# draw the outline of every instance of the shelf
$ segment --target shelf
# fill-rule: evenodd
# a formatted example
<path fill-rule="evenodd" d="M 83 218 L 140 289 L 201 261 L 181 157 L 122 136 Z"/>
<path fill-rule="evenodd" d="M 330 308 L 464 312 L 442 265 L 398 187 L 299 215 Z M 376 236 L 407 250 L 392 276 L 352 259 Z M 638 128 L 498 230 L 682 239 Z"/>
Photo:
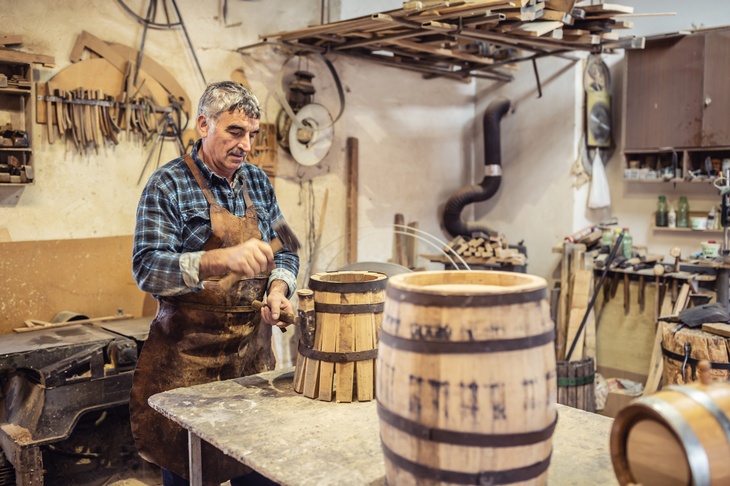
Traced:
<path fill-rule="evenodd" d="M 0 147 L 0 151 L 11 152 L 32 152 L 33 149 L 28 147 Z"/>
<path fill-rule="evenodd" d="M 15 94 L 26 95 L 30 96 L 31 94 L 31 90 L 30 88 L 26 89 L 12 88 L 0 88 L 0 94 L 6 93 L 7 94 Z"/>
<path fill-rule="evenodd" d="M 690 232 L 700 234 L 722 234 L 724 229 L 708 230 L 695 230 L 691 228 L 680 228 L 658 227 L 652 224 L 652 230 L 656 232 Z"/>
<path fill-rule="evenodd" d="M 260 36 L 263 42 L 287 46 L 295 51 L 334 53 L 422 73 L 428 77 L 443 77 L 462 80 L 472 77 L 512 81 L 512 71 L 519 62 L 534 62 L 536 58 L 551 55 L 564 56 L 571 51 L 601 52 L 616 49 L 644 48 L 644 37 L 621 36 L 632 25 L 621 18 L 613 19 L 615 12 L 593 7 L 573 8 L 573 4 L 546 6 L 544 2 L 511 2 L 507 0 L 457 1 L 436 1 L 404 2 L 403 8 L 293 31 L 273 33 Z M 237 49 L 242 51 L 262 43 Z"/>

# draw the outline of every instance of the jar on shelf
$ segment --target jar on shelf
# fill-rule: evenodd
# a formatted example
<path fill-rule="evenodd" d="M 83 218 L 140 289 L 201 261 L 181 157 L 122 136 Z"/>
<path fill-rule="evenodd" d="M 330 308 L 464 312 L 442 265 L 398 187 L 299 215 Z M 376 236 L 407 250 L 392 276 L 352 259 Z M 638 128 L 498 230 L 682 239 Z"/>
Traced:
<path fill-rule="evenodd" d="M 626 259 L 630 259 L 632 257 L 633 239 L 628 227 L 623 227 L 623 233 L 622 246 L 621 248 L 622 254 Z"/>
<path fill-rule="evenodd" d="M 689 214 L 690 210 L 689 208 L 689 204 L 685 196 L 681 196 L 678 203 L 677 218 L 677 228 L 689 228 Z"/>

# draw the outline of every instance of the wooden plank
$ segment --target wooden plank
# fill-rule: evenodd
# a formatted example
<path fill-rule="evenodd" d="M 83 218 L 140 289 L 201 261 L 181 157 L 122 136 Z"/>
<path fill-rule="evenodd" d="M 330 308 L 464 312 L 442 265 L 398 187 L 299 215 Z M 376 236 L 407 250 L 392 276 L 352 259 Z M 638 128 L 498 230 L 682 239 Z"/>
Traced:
<path fill-rule="evenodd" d="M 318 349 L 325 352 L 332 352 L 336 351 L 336 343 L 339 332 L 339 317 L 332 314 L 328 314 L 321 320 L 322 330 L 322 338 L 321 345 Z M 319 387 L 318 400 L 331 401 L 333 397 L 334 377 L 335 370 L 334 363 L 324 361 L 320 363 L 319 380 Z"/>
<path fill-rule="evenodd" d="M 0 45 L 5 46 L 14 45 L 18 45 L 23 43 L 22 36 L 20 35 L 0 35 Z"/>
<path fill-rule="evenodd" d="M 576 2 L 576 0 L 545 0 L 545 8 L 553 10 L 568 13 L 572 12 Z"/>
<path fill-rule="evenodd" d="M 358 257 L 358 197 L 359 175 L 359 142 L 357 138 L 348 136 L 346 144 L 348 173 L 347 189 L 346 238 L 346 263 L 351 264 L 356 262 Z"/>
<path fill-rule="evenodd" d="M 709 333 L 714 334 L 725 337 L 730 337 L 730 324 L 720 323 L 703 323 L 702 326 L 702 330 Z"/>
<path fill-rule="evenodd" d="M 511 33 L 536 37 L 542 36 L 550 32 L 563 26 L 563 23 L 559 21 L 537 21 L 525 24 L 509 32 Z"/>
<path fill-rule="evenodd" d="M 353 398 L 353 386 L 355 363 L 353 362 L 336 363 L 335 370 L 336 388 L 335 397 L 337 402 L 352 402 Z M 355 333 L 354 335 L 355 320 L 363 314 L 341 314 L 340 319 L 336 347 L 336 352 L 345 353 L 355 351 Z"/>
<path fill-rule="evenodd" d="M 590 5 L 586 5 L 579 7 L 583 10 L 588 14 L 595 13 L 618 13 L 629 14 L 634 12 L 634 8 L 631 6 L 622 5 L 618 4 L 602 3 L 603 4 Z"/>
<path fill-rule="evenodd" d="M 132 319 L 134 315 L 128 314 L 123 314 L 121 315 L 109 316 L 94 318 L 72 321 L 56 323 L 32 319 L 25 320 L 26 323 L 30 322 L 34 326 L 30 327 L 24 327 L 14 328 L 13 331 L 17 333 L 23 333 L 46 329 L 52 329 L 77 325 L 93 323 L 97 323 L 114 321 Z"/>
<path fill-rule="evenodd" d="M 6 61 L 24 63 L 31 63 L 42 64 L 47 67 L 55 67 L 55 58 L 52 56 L 43 55 L 19 51 L 0 48 L 0 61 Z"/>

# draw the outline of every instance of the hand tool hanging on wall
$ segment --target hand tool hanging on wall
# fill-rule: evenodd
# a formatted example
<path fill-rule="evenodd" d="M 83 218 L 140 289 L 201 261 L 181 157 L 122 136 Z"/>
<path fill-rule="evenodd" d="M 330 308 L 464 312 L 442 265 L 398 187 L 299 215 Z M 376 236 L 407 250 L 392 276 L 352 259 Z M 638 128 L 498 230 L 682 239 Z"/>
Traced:
<path fill-rule="evenodd" d="M 144 45 L 148 28 L 170 29 L 180 26 L 182 29 L 195 62 L 204 84 L 208 84 L 206 80 L 196 54 L 181 14 L 175 0 L 161 0 L 164 13 L 165 23 L 156 22 L 158 0 L 150 0 L 148 5 L 146 17 L 142 18 L 131 10 L 123 0 L 117 0 L 122 8 L 144 26 L 142 38 L 136 65 L 140 66 L 142 62 Z M 178 19 L 175 23 L 171 21 L 170 14 L 168 7 L 168 1 L 170 2 Z M 135 75 L 135 85 L 137 79 Z"/>

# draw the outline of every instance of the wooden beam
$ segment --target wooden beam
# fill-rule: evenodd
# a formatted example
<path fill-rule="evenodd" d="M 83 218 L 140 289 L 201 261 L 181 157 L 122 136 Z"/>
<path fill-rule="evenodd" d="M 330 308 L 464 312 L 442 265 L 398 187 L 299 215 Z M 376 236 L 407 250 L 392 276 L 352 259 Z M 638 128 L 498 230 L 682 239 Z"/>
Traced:
<path fill-rule="evenodd" d="M 346 149 L 348 165 L 347 206 L 346 228 L 347 232 L 346 239 L 346 264 L 356 263 L 358 256 L 358 188 L 359 166 L 359 156 L 358 139 L 350 136 L 347 140 L 347 145 Z"/>
<path fill-rule="evenodd" d="M 25 63 L 32 63 L 43 64 L 44 66 L 51 67 L 55 66 L 55 58 L 51 56 L 36 54 L 13 50 L 7 49 L 0 49 L 0 61 L 5 61 Z"/>

